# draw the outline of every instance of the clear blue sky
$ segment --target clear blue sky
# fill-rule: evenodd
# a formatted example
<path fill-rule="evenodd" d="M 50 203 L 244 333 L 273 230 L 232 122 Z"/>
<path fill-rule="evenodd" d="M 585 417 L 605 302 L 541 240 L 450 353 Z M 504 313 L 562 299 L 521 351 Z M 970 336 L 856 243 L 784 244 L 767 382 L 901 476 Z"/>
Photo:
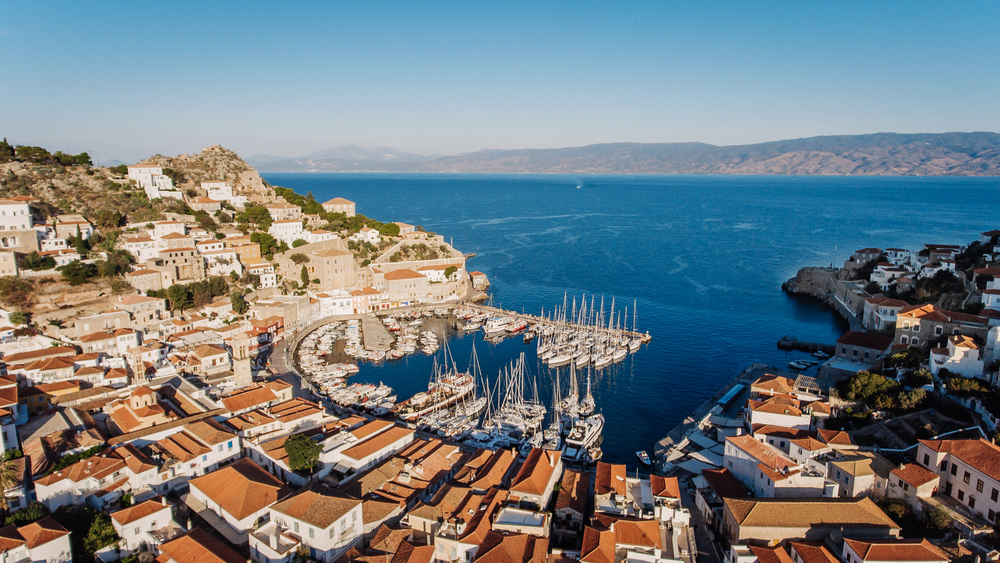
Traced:
<path fill-rule="evenodd" d="M 1000 2 L 745 2 L 485 2 L 54 2 L 0 0 L 0 133 L 16 144 L 35 144 L 133 161 L 154 153 L 177 154 L 220 143 L 241 153 L 297 156 L 336 144 L 384 145 L 422 154 L 465 152 L 489 148 L 557 147 L 620 141 L 649 142 L 699 141 L 717 144 L 738 144 L 826 134 L 1000 130 Z"/>

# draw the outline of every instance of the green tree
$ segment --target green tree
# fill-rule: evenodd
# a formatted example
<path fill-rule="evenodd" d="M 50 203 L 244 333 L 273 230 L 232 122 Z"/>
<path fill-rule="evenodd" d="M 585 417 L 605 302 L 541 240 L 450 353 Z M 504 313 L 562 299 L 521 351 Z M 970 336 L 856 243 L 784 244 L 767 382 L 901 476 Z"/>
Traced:
<path fill-rule="evenodd" d="M 13 524 L 20 527 L 31 523 L 41 519 L 49 515 L 49 512 L 46 506 L 39 502 L 33 501 L 27 506 L 8 516 L 5 521 L 5 525 L 9 525 Z"/>
<path fill-rule="evenodd" d="M 309 277 L 307 267 L 303 265 L 300 272 L 300 279 L 301 277 L 303 287 L 308 286 L 310 280 Z"/>
<path fill-rule="evenodd" d="M 123 164 L 110 168 L 110 170 L 118 174 L 123 176 L 128 173 L 128 165 Z"/>
<path fill-rule="evenodd" d="M 948 530 L 951 526 L 953 521 L 947 509 L 943 506 L 939 504 L 936 504 L 933 509 L 928 512 L 925 519 L 928 527 L 935 529 L 940 532 Z"/>
<path fill-rule="evenodd" d="M 9 307 L 29 307 L 36 302 L 34 287 L 34 283 L 31 281 L 11 276 L 4 276 L 0 278 L 0 302 Z"/>
<path fill-rule="evenodd" d="M 185 285 L 175 284 L 169 287 L 167 291 L 167 297 L 169 300 L 171 309 L 182 311 L 192 306 L 192 300 L 191 293 Z"/>
<path fill-rule="evenodd" d="M 451 277 L 458 269 L 458 268 L 454 266 L 451 266 L 447 267 L 444 273 L 446 279 Z"/>
<path fill-rule="evenodd" d="M 18 161 L 38 164 L 43 164 L 52 160 L 52 156 L 45 148 L 34 146 L 18 146 L 15 150 L 16 158 Z"/>
<path fill-rule="evenodd" d="M 289 466 L 294 471 L 307 471 L 311 472 L 315 467 L 322 449 L 321 445 L 303 434 L 294 434 L 286 440 L 284 447 L 289 457 Z"/>
<path fill-rule="evenodd" d="M 262 232 L 255 232 L 251 234 L 251 242 L 258 243 L 260 246 L 261 254 L 269 260 L 273 257 L 274 252 L 278 249 L 277 241 L 270 234 Z"/>
<path fill-rule="evenodd" d="M 0 462 L 0 490 L 6 491 L 22 484 L 23 475 L 19 467 L 19 463 L 12 459 L 5 459 Z M 4 510 L 8 510 L 8 500 L 5 495 L 0 495 L 0 509 Z"/>
<path fill-rule="evenodd" d="M 304 245 L 308 244 L 305 240 L 301 239 L 296 239 L 292 244 L 292 248 L 297 248 Z"/>
<path fill-rule="evenodd" d="M 382 236 L 386 236 L 393 237 L 398 236 L 400 231 L 399 226 L 395 223 L 386 223 L 378 230 Z"/>
<path fill-rule="evenodd" d="M 18 266 L 22 269 L 29 269 L 33 271 L 37 271 L 51 269 L 57 265 L 55 261 L 51 256 L 42 257 L 37 251 L 33 251 L 23 257 Z"/>
<path fill-rule="evenodd" d="M 96 265 L 92 264 L 88 264 L 81 261 L 75 261 L 55 269 L 61 272 L 63 280 L 73 286 L 80 285 L 87 282 L 98 274 L 98 269 Z"/>
<path fill-rule="evenodd" d="M 111 230 L 117 228 L 121 223 L 123 216 L 116 211 L 109 209 L 102 209 L 93 215 L 94 222 L 99 229 L 106 230 Z"/>
<path fill-rule="evenodd" d="M 6 137 L 0 143 L 0 163 L 12 162 L 15 158 L 15 151 L 13 147 L 8 143 Z"/>
<path fill-rule="evenodd" d="M 231 305 L 235 314 L 240 315 L 245 315 L 249 309 L 249 305 L 246 301 L 244 295 L 241 290 L 235 290 L 230 296 Z"/>
<path fill-rule="evenodd" d="M 10 314 L 9 319 L 12 324 L 17 325 L 24 325 L 29 324 L 30 320 L 28 314 L 24 312 L 20 311 L 15 311 Z"/>
<path fill-rule="evenodd" d="M 311 260 L 305 254 L 299 253 L 295 253 L 291 255 L 290 254 L 289 259 L 291 260 L 296 264 L 303 264 L 308 262 Z"/>

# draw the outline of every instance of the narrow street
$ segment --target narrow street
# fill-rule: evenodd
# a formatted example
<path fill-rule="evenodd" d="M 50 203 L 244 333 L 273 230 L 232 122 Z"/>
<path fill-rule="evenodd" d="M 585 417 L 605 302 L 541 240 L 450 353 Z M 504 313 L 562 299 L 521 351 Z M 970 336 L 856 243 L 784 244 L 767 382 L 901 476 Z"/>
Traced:
<path fill-rule="evenodd" d="M 691 480 L 683 477 L 680 481 L 681 504 L 690 511 L 690 527 L 694 535 L 698 552 L 694 560 L 700 563 L 718 563 L 722 562 L 710 532 L 709 527 L 703 516 L 697 508 L 691 488 Z"/>

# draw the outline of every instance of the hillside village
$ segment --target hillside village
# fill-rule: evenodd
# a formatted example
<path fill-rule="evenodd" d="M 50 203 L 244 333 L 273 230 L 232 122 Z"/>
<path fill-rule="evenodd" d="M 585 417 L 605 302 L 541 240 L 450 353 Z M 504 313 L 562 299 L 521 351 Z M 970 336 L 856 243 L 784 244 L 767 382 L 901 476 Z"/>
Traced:
<path fill-rule="evenodd" d="M 996 231 L 965 247 L 930 245 L 918 251 L 863 249 L 841 268 L 805 269 L 787 289 L 819 297 L 841 310 L 853 325 L 812 374 L 754 365 L 686 424 L 650 474 L 629 471 L 624 464 L 572 465 L 559 450 L 469 447 L 423 432 L 392 418 L 327 407 L 277 365 L 288 342 L 319 321 L 454 304 L 474 299 L 487 282 L 443 236 L 406 223 L 374 221 L 344 197 L 322 202 L 264 182 L 251 168 L 223 148 L 109 169 L 90 166 L 89 159 L 0 148 L 0 281 L 2 374 L 0 378 L 0 481 L 5 519 L 0 550 L 9 561 L 323 562 L 667 562 L 786 563 L 935 562 L 999 558 L 993 525 L 1000 510 L 1000 448 L 994 444 L 999 313 Z"/>

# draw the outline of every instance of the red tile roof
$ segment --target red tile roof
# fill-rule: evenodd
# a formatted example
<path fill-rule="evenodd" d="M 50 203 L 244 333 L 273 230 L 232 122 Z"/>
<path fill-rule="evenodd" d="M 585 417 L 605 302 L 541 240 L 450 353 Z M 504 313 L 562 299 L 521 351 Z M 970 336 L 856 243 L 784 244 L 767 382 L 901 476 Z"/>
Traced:
<path fill-rule="evenodd" d="M 291 488 L 249 459 L 243 458 L 230 465 L 191 480 L 190 485 L 196 488 L 237 520 L 241 520 L 264 509 L 291 493 Z"/>
<path fill-rule="evenodd" d="M 937 474 L 921 466 L 914 463 L 910 463 L 892 470 L 891 474 L 897 477 L 907 484 L 918 487 L 931 482 L 940 478 Z"/>
<path fill-rule="evenodd" d="M 950 560 L 949 556 L 925 539 L 906 539 L 863 541 L 845 538 L 844 543 L 864 561 L 905 562 L 945 562 Z"/>
<path fill-rule="evenodd" d="M 162 511 L 171 511 L 172 507 L 168 504 L 164 504 L 161 500 L 161 497 L 155 497 L 140 504 L 131 506 L 121 510 L 111 513 L 111 518 L 121 525 L 127 525 L 138 520 Z"/>
<path fill-rule="evenodd" d="M 161 556 L 157 558 L 158 563 L 162 559 L 167 562 L 182 563 L 246 563 L 247 559 L 239 554 L 224 542 L 214 537 L 211 533 L 200 527 L 196 527 L 189 532 L 160 546 Z"/>
<path fill-rule="evenodd" d="M 939 453 L 948 453 L 986 474 L 995 480 L 1000 480 L 1000 447 L 982 438 L 977 439 L 953 440 L 919 440 L 920 443 Z"/>

